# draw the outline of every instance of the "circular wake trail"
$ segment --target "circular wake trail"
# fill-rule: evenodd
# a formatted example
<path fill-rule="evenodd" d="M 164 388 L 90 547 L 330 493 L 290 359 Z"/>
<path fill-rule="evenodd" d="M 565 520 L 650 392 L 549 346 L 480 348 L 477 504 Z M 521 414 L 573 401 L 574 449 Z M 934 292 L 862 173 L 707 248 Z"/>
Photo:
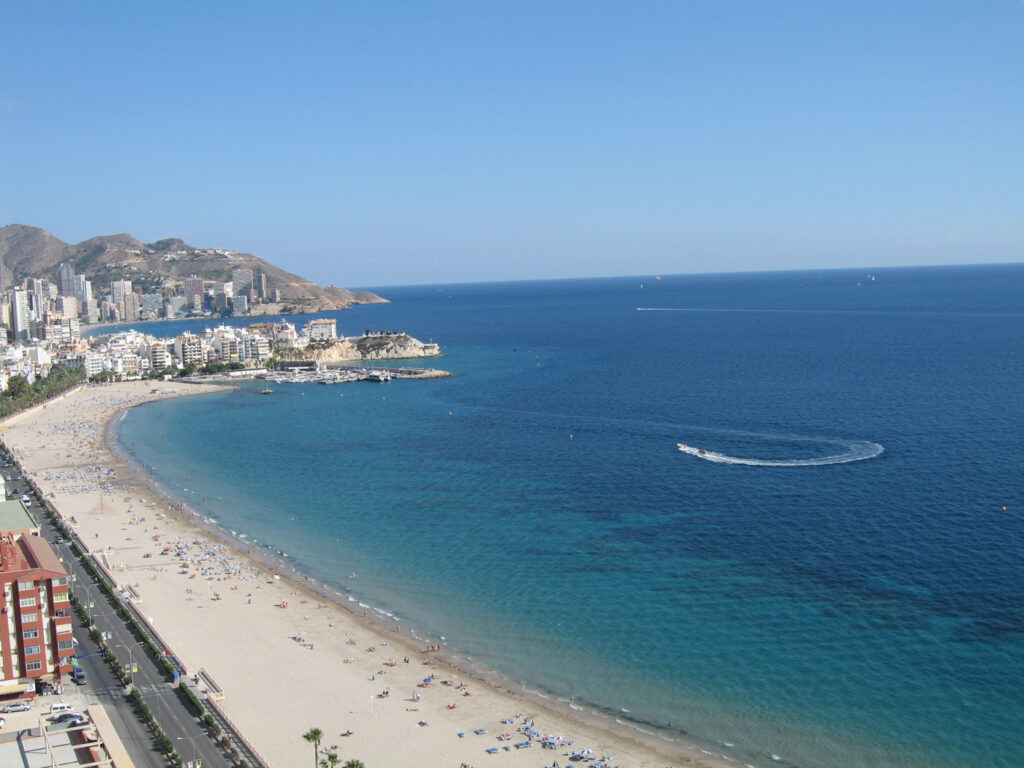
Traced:
<path fill-rule="evenodd" d="M 867 441 L 837 441 L 831 441 L 844 446 L 847 450 L 838 454 L 820 457 L 800 459 L 764 459 L 737 457 L 702 449 L 682 443 L 677 444 L 680 451 L 704 460 L 724 464 L 773 467 L 789 467 L 820 466 L 847 463 L 875 458 L 885 450 L 881 444 Z"/>

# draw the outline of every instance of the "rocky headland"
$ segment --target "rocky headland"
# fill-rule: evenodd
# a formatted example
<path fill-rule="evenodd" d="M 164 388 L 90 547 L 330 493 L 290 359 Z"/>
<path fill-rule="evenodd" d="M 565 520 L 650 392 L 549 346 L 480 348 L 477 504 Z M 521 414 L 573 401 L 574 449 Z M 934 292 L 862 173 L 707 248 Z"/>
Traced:
<path fill-rule="evenodd" d="M 351 362 L 423 358 L 440 356 L 441 352 L 438 344 L 422 342 L 403 332 L 382 331 L 370 333 L 364 336 L 344 338 L 330 343 L 312 343 L 305 348 L 293 349 L 280 349 L 275 352 L 275 357 L 280 361 L 314 361 L 327 365 Z"/>

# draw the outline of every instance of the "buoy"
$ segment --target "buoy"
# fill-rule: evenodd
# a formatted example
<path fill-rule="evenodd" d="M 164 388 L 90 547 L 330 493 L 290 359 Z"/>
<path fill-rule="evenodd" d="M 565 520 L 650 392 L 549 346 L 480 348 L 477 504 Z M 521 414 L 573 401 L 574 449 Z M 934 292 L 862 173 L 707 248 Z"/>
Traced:
<path fill-rule="evenodd" d="M 1003 505 L 1002 510 L 1005 514 L 1007 511 L 1007 507 Z"/>
<path fill-rule="evenodd" d="M 570 434 L 570 439 L 574 439 L 574 435 L 572 434 Z"/>

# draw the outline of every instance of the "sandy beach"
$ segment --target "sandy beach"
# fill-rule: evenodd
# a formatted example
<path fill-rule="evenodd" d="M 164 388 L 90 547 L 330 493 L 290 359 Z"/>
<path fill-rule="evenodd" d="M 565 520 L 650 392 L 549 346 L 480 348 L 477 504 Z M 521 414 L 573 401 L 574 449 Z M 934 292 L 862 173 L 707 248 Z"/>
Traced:
<path fill-rule="evenodd" d="M 192 674 L 202 668 L 225 694 L 220 706 L 270 767 L 308 767 L 311 747 L 301 735 L 313 726 L 324 731 L 323 748 L 335 748 L 342 761 L 357 757 L 370 768 L 406 765 L 443 768 L 484 765 L 520 768 L 570 764 L 569 753 L 589 748 L 594 763 L 633 768 L 676 766 L 732 766 L 736 763 L 561 703 L 526 694 L 508 681 L 470 669 L 444 648 L 433 650 L 413 630 L 357 607 L 354 612 L 326 598 L 335 591 L 280 568 L 225 532 L 212 531 L 205 521 L 163 497 L 137 469 L 113 454 L 106 443 L 106 426 L 121 410 L 154 399 L 197 394 L 218 389 L 171 382 L 134 382 L 81 389 L 0 425 L 2 439 L 50 502 L 109 571 Z M 546 736 L 554 748 L 541 747 Z"/>

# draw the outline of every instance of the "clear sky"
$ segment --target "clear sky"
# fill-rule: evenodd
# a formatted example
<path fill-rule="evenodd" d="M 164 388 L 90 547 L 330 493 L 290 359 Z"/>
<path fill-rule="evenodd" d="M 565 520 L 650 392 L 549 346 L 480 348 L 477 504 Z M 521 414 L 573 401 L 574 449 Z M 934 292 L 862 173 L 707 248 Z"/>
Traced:
<path fill-rule="evenodd" d="M 315 281 L 351 287 L 442 282 L 801 268 L 1024 261 L 1024 0 L 733 2 L 366 2 L 7 2 L 0 4 L 0 222 L 36 225 L 69 242 L 126 231 L 147 242 L 175 235 L 194 245 L 250 251 Z"/>

